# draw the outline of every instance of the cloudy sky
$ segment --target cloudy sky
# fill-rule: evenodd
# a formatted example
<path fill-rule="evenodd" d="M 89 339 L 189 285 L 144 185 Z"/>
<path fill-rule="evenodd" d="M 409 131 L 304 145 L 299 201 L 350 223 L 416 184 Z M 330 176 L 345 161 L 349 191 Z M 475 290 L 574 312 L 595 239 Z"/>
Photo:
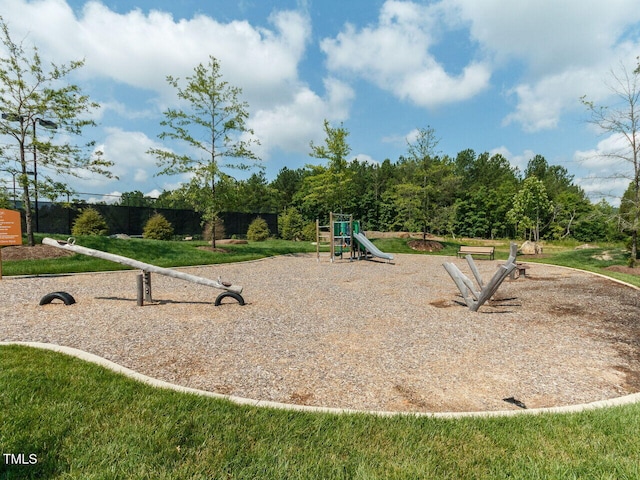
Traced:
<path fill-rule="evenodd" d="M 158 137 L 163 110 L 176 104 L 175 91 L 166 83 L 166 75 L 184 78 L 212 54 L 220 61 L 224 80 L 241 88 L 250 108 L 250 126 L 262 142 L 256 153 L 261 157 L 268 179 L 273 179 L 282 167 L 297 168 L 318 161 L 309 157 L 309 141 L 323 142 L 323 120 L 347 128 L 353 155 L 373 162 L 396 159 L 407 152 L 407 142 L 418 128 L 432 127 L 440 139 L 439 152 L 453 156 L 465 149 L 502 154 L 522 170 L 532 155 L 541 154 L 552 164 L 564 165 L 595 201 L 598 194 L 619 195 L 629 182 L 603 178 L 628 165 L 613 165 L 596 156 L 617 142 L 593 129 L 580 99 L 584 95 L 601 105 L 611 101 L 611 71 L 634 70 L 640 50 L 640 11 L 637 0 L 414 0 L 103 0 L 0 0 L 0 13 L 9 27 L 13 39 L 27 47 L 36 44 L 43 59 L 60 64 L 83 58 L 86 65 L 70 79 L 102 107 L 95 113 L 99 126 L 85 132 L 103 148 L 120 180 L 89 178 L 70 181 L 75 190 L 99 195 L 138 190 L 151 195 L 176 187 L 185 178 L 159 176 L 155 159 L 145 153 L 149 148 L 164 146 Z"/>

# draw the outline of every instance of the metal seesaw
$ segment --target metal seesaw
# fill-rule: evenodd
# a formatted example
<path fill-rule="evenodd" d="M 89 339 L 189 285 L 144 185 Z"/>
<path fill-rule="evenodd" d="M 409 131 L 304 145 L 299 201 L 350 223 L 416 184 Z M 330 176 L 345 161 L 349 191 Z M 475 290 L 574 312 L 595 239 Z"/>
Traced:
<path fill-rule="evenodd" d="M 55 240 L 47 237 L 42 240 L 43 244 L 80 254 L 103 259 L 133 267 L 142 271 L 142 275 L 138 276 L 138 304 L 143 305 L 141 292 L 144 290 L 144 300 L 148 301 L 152 301 L 151 290 L 151 273 L 155 273 L 171 277 L 198 284 L 209 286 L 218 289 L 224 290 L 224 292 L 218 295 L 215 301 L 216 306 L 220 305 L 223 298 L 228 297 L 234 298 L 240 305 L 244 305 L 244 300 L 241 295 L 243 288 L 223 281 L 219 278 L 218 280 L 213 280 L 206 278 L 193 275 L 167 268 L 160 267 L 142 262 L 134 259 L 89 248 L 75 245 L 75 240 L 72 236 L 66 241 Z"/>

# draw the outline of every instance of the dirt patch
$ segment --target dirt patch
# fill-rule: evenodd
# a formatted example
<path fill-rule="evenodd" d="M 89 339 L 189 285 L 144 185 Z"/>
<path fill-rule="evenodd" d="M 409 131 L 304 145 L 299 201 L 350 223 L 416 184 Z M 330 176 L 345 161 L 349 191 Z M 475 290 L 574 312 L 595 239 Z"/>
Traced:
<path fill-rule="evenodd" d="M 73 253 L 48 245 L 39 244 L 32 247 L 24 245 L 20 246 L 9 246 L 2 248 L 2 260 L 38 260 L 71 256 Z"/>
<path fill-rule="evenodd" d="M 617 265 L 616 265 L 605 268 L 605 270 L 632 275 L 636 275 L 636 276 L 640 275 L 640 268 L 633 268 L 625 266 Z"/>
<path fill-rule="evenodd" d="M 309 405 L 313 397 L 313 393 L 304 392 L 300 392 L 296 391 L 291 394 L 290 399 L 291 403 L 302 405 Z"/>
<path fill-rule="evenodd" d="M 440 299 L 429 303 L 431 305 L 437 308 L 446 308 L 451 307 L 454 305 L 448 300 L 444 299 Z"/>
<path fill-rule="evenodd" d="M 408 246 L 412 249 L 418 251 L 437 252 L 443 249 L 443 245 L 439 242 L 432 240 L 413 240 L 408 242 Z"/>
<path fill-rule="evenodd" d="M 233 245 L 244 244 L 248 244 L 248 240 L 236 239 L 222 239 L 220 240 L 216 240 L 216 244 L 224 245 L 228 245 L 233 244 Z"/>

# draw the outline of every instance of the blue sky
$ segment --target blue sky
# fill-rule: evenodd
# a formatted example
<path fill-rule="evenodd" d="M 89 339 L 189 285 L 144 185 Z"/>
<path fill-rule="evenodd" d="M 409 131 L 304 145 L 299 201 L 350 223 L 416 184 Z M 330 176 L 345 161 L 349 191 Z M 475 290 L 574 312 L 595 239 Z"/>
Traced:
<path fill-rule="evenodd" d="M 224 80 L 243 89 L 243 99 L 250 104 L 250 125 L 262 144 L 257 150 L 269 180 L 283 167 L 296 168 L 318 161 L 309 157 L 309 142 L 322 142 L 324 118 L 349 130 L 353 156 L 373 162 L 394 161 L 407 152 L 407 143 L 418 128 L 432 127 L 440 139 L 439 152 L 453 156 L 463 149 L 502 154 L 522 170 L 533 155 L 541 154 L 552 164 L 564 165 L 595 201 L 601 194 L 620 195 L 629 181 L 603 178 L 614 172 L 628 173 L 629 165 L 613 165 L 598 155 L 614 147 L 619 139 L 603 136 L 588 124 L 580 96 L 604 104 L 611 101 L 610 72 L 623 66 L 632 72 L 640 51 L 640 11 L 637 0 L 441 0 L 437 1 L 361 0 L 206 1 L 200 0 L 106 0 L 102 2 L 78 0 L 2 0 L 0 11 L 15 41 L 22 41 L 24 46 L 37 45 L 43 58 L 58 64 L 84 58 L 86 63 L 71 79 L 102 106 L 94 113 L 99 126 L 86 131 L 86 136 L 96 141 L 113 162 L 118 181 L 89 176 L 64 179 L 79 192 L 110 195 L 135 190 L 152 195 L 179 185 L 186 177 L 157 176 L 156 160 L 145 153 L 151 147 L 164 146 L 158 138 L 163 109 L 176 105 L 175 93 L 165 81 L 167 75 L 184 78 L 213 54 L 221 63 Z"/>

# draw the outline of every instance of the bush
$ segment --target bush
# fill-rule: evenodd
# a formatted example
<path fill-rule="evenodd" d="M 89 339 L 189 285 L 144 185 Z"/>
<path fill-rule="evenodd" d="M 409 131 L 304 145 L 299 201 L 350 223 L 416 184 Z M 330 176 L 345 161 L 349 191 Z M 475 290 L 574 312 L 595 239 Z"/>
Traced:
<path fill-rule="evenodd" d="M 173 236 L 174 230 L 170 222 L 160 213 L 155 213 L 146 223 L 143 230 L 143 238 L 155 240 L 171 240 Z"/>
<path fill-rule="evenodd" d="M 218 240 L 225 238 L 225 229 L 224 222 L 221 218 L 217 218 L 215 222 L 215 239 Z M 212 223 L 208 222 L 204 228 L 203 235 L 203 239 L 207 241 L 212 241 L 213 232 Z"/>
<path fill-rule="evenodd" d="M 93 208 L 90 207 L 83 210 L 81 214 L 74 221 L 72 229 L 72 235 L 76 236 L 87 235 L 106 235 L 109 231 L 107 223 L 101 214 Z"/>
<path fill-rule="evenodd" d="M 280 237 L 286 240 L 297 240 L 302 239 L 302 234 L 304 226 L 304 221 L 297 209 L 292 207 L 281 213 L 278 219 L 278 223 L 280 230 Z"/>
<path fill-rule="evenodd" d="M 264 241 L 268 239 L 270 235 L 270 232 L 266 221 L 260 217 L 255 218 L 249 226 L 247 233 L 247 239 L 251 241 Z"/>
<path fill-rule="evenodd" d="M 315 242 L 317 239 L 317 226 L 315 222 L 308 222 L 304 227 L 301 234 L 302 240 Z"/>

